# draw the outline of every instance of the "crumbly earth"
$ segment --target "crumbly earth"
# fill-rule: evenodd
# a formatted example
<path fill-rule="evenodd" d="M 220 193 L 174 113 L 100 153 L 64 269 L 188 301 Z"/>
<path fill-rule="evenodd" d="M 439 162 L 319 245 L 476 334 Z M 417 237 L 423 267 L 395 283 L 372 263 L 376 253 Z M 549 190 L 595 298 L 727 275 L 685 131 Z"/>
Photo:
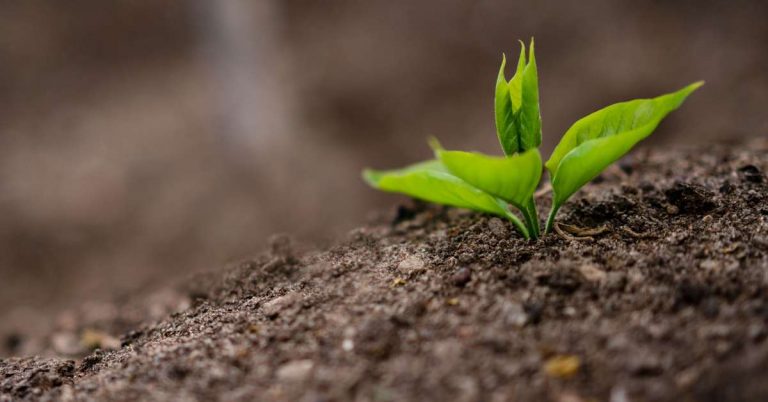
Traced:
<path fill-rule="evenodd" d="M 193 279 L 165 294 L 69 314 L 57 330 L 40 339 L 17 334 L 5 338 L 5 355 L 24 350 L 24 344 L 39 344 L 42 357 L 11 357 L 0 360 L 0 401 L 22 400 L 377 401 L 768 401 L 768 179 L 768 140 L 745 145 L 723 145 L 687 150 L 640 152 L 605 173 L 575 197 L 560 212 L 561 232 L 536 241 L 524 241 L 506 221 L 476 213 L 416 203 L 355 232 L 336 246 L 321 252 L 296 252 L 285 236 L 274 239 L 268 252 L 228 270 Z M 542 196 L 538 206 L 544 214 L 548 197 Z"/>

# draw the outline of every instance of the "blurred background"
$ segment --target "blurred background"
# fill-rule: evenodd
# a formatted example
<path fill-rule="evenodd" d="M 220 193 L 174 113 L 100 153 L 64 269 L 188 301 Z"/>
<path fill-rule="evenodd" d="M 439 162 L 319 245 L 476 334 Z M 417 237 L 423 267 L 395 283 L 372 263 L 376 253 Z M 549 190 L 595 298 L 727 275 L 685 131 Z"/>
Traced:
<path fill-rule="evenodd" d="M 431 156 L 424 138 L 436 134 L 447 147 L 498 153 L 492 115 L 492 95 L 502 51 L 517 56 L 519 39 L 536 38 L 546 155 L 573 120 L 618 100 L 659 95 L 703 78 L 708 84 L 667 120 L 649 143 L 667 145 L 741 139 L 768 134 L 768 1 L 676 1 L 583 0 L 576 2 L 461 0 L 381 0 L 351 1 L 268 0 L 44 1 L 0 1 L 0 331 L 22 330 L 62 309 L 87 300 L 101 300 L 169 284 L 193 272 L 215 269 L 263 249 L 270 234 L 283 231 L 303 243 L 319 247 L 403 199 L 369 190 L 358 177 L 362 167 L 396 167 Z"/>

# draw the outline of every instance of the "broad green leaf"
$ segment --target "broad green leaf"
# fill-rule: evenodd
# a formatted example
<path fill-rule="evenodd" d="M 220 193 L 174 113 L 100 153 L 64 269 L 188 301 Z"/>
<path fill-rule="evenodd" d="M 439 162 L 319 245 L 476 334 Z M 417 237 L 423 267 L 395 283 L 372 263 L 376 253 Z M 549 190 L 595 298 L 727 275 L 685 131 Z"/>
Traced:
<path fill-rule="evenodd" d="M 538 149 L 534 148 L 522 153 L 504 157 L 496 157 L 472 152 L 436 150 L 436 154 L 439 159 L 451 173 L 473 186 L 485 192 L 508 202 L 521 209 L 529 202 L 542 175 L 542 161 Z"/>
<path fill-rule="evenodd" d="M 450 174 L 444 165 L 437 159 L 413 165 L 402 169 L 386 171 L 365 170 L 363 176 L 368 183 L 375 188 L 386 191 L 401 193 L 424 200 L 493 214 L 508 218 L 511 214 L 507 208 L 506 203 L 468 184 L 454 175 Z"/>
<path fill-rule="evenodd" d="M 696 82 L 676 92 L 650 99 L 640 99 L 614 104 L 591 114 L 577 121 L 565 134 L 545 165 L 550 172 L 554 193 L 553 204 L 559 206 L 581 187 L 594 178 L 608 166 L 623 156 L 639 142 L 651 134 L 666 115 L 680 106 L 687 97 L 704 83 Z"/>
<path fill-rule="evenodd" d="M 506 59 L 504 55 L 497 79 L 495 97 L 495 118 L 498 138 L 505 155 L 511 155 L 531 149 L 539 146 L 541 142 L 541 123 L 538 93 L 538 78 L 534 52 L 534 45 L 532 39 L 528 60 L 526 60 L 525 46 L 521 41 L 521 50 L 515 74 L 508 82 L 505 77 Z"/>

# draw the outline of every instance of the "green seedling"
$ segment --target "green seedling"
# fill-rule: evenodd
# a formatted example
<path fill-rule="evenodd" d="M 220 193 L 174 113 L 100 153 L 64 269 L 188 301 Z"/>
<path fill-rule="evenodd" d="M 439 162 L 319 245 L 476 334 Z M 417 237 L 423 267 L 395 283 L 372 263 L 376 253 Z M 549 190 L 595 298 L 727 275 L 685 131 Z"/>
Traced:
<path fill-rule="evenodd" d="M 538 77 L 532 40 L 527 58 L 523 42 L 515 74 L 509 81 L 505 78 L 506 57 L 502 58 L 495 91 L 495 118 L 497 134 L 504 156 L 492 156 L 471 152 L 445 150 L 435 138 L 429 141 L 437 159 L 390 171 L 365 170 L 362 175 L 370 185 L 380 190 L 401 193 L 432 202 L 489 213 L 509 219 L 526 239 L 540 237 L 539 218 L 533 194 L 540 181 L 542 173 L 542 159 L 539 151 L 542 135 L 538 88 Z M 704 83 L 697 82 L 675 92 L 650 99 L 639 99 L 608 106 L 581 119 L 568 129 L 545 165 L 548 170 L 553 190 L 552 206 L 543 232 L 551 232 L 558 209 L 570 196 L 601 173 L 607 167 L 630 151 L 635 145 L 652 133 L 666 115 L 678 108 L 689 95 Z M 521 212 L 522 220 L 509 209 L 510 204 Z"/>

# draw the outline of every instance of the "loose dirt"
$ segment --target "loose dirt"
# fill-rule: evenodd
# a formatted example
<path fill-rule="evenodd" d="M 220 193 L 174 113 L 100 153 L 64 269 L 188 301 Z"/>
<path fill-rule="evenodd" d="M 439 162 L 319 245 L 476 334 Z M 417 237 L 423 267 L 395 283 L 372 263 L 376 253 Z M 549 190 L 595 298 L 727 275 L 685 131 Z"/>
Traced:
<path fill-rule="evenodd" d="M 45 336 L 17 333 L 5 335 L 2 353 L 9 356 L 36 353 L 44 357 L 10 357 L 0 360 L 0 401 L 30 400 L 423 401 L 768 401 L 768 177 L 768 140 L 748 144 L 653 152 L 640 150 L 579 192 L 560 212 L 561 232 L 535 242 L 523 240 L 507 221 L 466 211 L 414 203 L 355 231 L 327 251 L 299 252 L 286 237 L 275 237 L 268 252 L 222 272 L 195 277 L 175 289 L 112 304 L 86 307 L 64 315 Z M 542 215 L 547 211 L 547 195 L 538 200 Z"/>

